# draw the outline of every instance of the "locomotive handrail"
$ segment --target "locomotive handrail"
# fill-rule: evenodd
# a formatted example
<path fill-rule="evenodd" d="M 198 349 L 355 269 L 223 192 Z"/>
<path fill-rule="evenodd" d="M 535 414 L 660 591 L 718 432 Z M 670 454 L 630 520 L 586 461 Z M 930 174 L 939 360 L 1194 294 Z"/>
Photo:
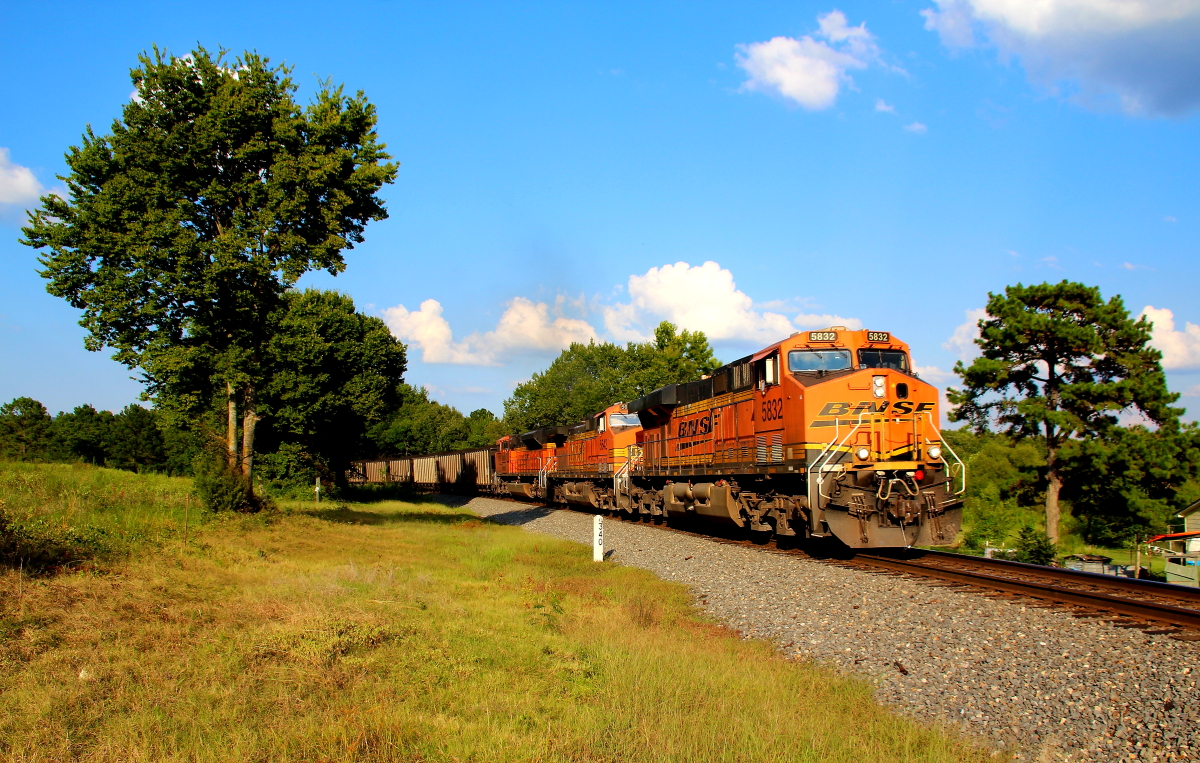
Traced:
<path fill-rule="evenodd" d="M 808 470 L 807 489 L 809 502 L 813 518 L 820 507 L 817 498 L 826 497 L 821 490 L 823 479 L 820 475 L 821 471 L 836 452 L 835 443 L 837 448 L 844 447 L 844 443 L 863 426 L 864 417 L 868 415 L 865 411 L 860 413 L 857 423 L 839 443 L 838 439 L 840 432 L 840 418 L 834 417 L 835 434 L 814 460 L 813 464 Z M 815 470 L 818 480 L 814 485 L 813 474 Z M 825 457 L 825 463 L 821 462 Z"/>
<path fill-rule="evenodd" d="M 961 488 L 955 492 L 955 495 L 962 495 L 966 489 L 966 473 L 967 469 L 964 461 L 958 455 L 942 435 L 939 428 L 937 431 L 940 438 L 939 442 L 953 457 L 958 464 L 961 477 Z M 953 479 L 952 471 L 949 476 Z M 927 443 L 932 442 L 926 438 Z"/>

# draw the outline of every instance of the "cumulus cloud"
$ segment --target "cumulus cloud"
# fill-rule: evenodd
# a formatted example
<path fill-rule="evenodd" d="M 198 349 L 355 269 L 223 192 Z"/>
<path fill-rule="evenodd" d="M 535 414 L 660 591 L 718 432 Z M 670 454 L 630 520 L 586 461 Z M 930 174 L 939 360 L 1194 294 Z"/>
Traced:
<path fill-rule="evenodd" d="M 735 339 L 774 341 L 796 330 L 790 320 L 783 314 L 756 309 L 752 299 L 737 288 L 731 272 L 712 260 L 695 267 L 683 261 L 652 268 L 643 275 L 632 275 L 628 282 L 629 303 L 610 306 L 603 309 L 606 328 L 613 337 L 621 341 L 646 339 L 659 320 L 668 320 L 684 329 L 702 331 L 712 340 Z"/>
<path fill-rule="evenodd" d="M 928 129 L 925 124 L 918 122 L 914 122 L 904 126 L 904 130 L 918 134 L 922 134 L 926 133 Z"/>
<path fill-rule="evenodd" d="M 429 363 L 491 364 L 490 360 L 481 358 L 472 353 L 467 343 L 454 343 L 452 329 L 443 315 L 443 309 L 438 300 L 428 299 L 422 302 L 418 311 L 409 311 L 402 304 L 383 310 L 384 319 L 394 336 L 421 349 L 423 361 Z"/>
<path fill-rule="evenodd" d="M 552 314 L 549 304 L 518 297 L 509 302 L 494 330 L 470 335 L 461 341 L 455 341 L 449 322 L 443 316 L 443 308 L 437 300 L 429 299 L 421 303 L 419 310 L 411 311 L 400 305 L 383 310 L 384 318 L 394 336 L 421 349 L 423 362 L 478 365 L 500 365 L 501 361 L 518 352 L 552 352 L 567 348 L 571 343 L 595 341 L 599 337 L 587 321 Z M 560 308 L 564 299 L 560 296 L 555 308 Z"/>
<path fill-rule="evenodd" d="M 735 56 L 737 64 L 749 75 L 742 88 L 779 96 L 810 110 L 822 110 L 833 105 L 843 85 L 853 85 L 847 70 L 862 69 L 879 60 L 879 51 L 874 37 L 866 28 L 865 23 L 850 27 L 842 11 L 835 10 L 818 17 L 819 30 L 812 35 L 806 35 L 798 39 L 780 36 L 767 41 L 739 45 Z"/>
<path fill-rule="evenodd" d="M 802 314 L 795 316 L 794 322 L 796 327 L 802 329 L 817 329 L 838 326 L 843 326 L 851 330 L 861 330 L 863 325 L 861 320 L 854 318 L 848 318 L 833 314 Z"/>
<path fill-rule="evenodd" d="M 882 98 L 877 98 L 875 105 L 875 110 L 880 112 L 895 113 L 895 107 L 885 102 Z"/>
<path fill-rule="evenodd" d="M 46 191 L 29 168 L 22 166 L 11 161 L 9 148 L 0 147 L 0 205 L 9 205 L 23 209 L 33 205 Z"/>
<path fill-rule="evenodd" d="M 951 337 L 942 345 L 943 349 L 953 352 L 958 355 L 961 360 L 967 361 L 979 355 L 979 348 L 974 341 L 980 337 L 978 322 L 987 318 L 988 314 L 984 308 L 978 308 L 965 311 L 966 320 L 955 329 Z"/>
<path fill-rule="evenodd" d="M 1089 107 L 1117 107 L 1130 114 L 1178 116 L 1200 107 L 1200 3 L 1195 0 L 1040 0 L 1036 2 L 1015 2 L 1011 0 L 935 0 L 936 7 L 922 10 L 926 28 L 937 32 L 945 45 L 953 49 L 976 46 L 982 38 L 999 49 L 1003 57 L 1017 57 L 1031 80 L 1054 91 L 1061 83 L 1070 83 L 1078 89 L 1078 100 Z"/>
<path fill-rule="evenodd" d="M 667 319 L 682 329 L 704 332 L 710 340 L 775 342 L 801 329 L 819 329 L 837 325 L 861 331 L 862 320 L 830 313 L 792 313 L 791 300 L 767 305 L 755 303 L 751 297 L 739 290 L 730 271 L 711 261 L 695 266 L 683 261 L 649 269 L 645 274 L 630 276 L 627 284 L 628 302 L 593 303 L 591 310 L 602 315 L 605 338 L 620 342 L 650 340 L 656 325 Z M 552 305 L 518 296 L 510 301 L 493 330 L 456 337 L 439 301 L 427 298 L 415 311 L 399 304 L 381 312 L 393 335 L 419 350 L 422 362 L 439 364 L 500 365 L 521 352 L 551 355 L 576 342 L 602 341 L 599 333 L 587 320 L 563 316 L 564 309 L 584 310 L 583 300 L 569 300 L 560 294 Z"/>
<path fill-rule="evenodd" d="M 1171 310 L 1146 306 L 1140 315 L 1146 318 L 1153 324 L 1150 344 L 1163 354 L 1162 363 L 1164 369 L 1172 370 L 1200 368 L 1200 326 L 1187 321 L 1183 331 L 1176 330 L 1175 318 Z"/>

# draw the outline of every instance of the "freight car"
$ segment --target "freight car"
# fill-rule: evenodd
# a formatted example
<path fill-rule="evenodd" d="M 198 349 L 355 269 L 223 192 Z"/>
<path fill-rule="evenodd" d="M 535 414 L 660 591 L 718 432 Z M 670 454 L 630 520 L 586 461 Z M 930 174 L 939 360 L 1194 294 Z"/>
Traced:
<path fill-rule="evenodd" d="M 853 548 L 898 547 L 953 544 L 960 525 L 966 468 L 940 434 L 938 391 L 913 372 L 908 346 L 887 332 L 833 328 L 803 332 L 726 365 L 699 381 L 669 385 L 630 402 L 614 404 L 573 426 L 548 426 L 498 441 L 486 486 L 482 465 L 473 473 L 474 485 L 481 490 L 659 521 L 693 520 L 741 528 L 750 533 L 781 538 L 836 538 Z M 411 478 L 417 486 L 470 485 L 471 479 Z"/>
<path fill-rule="evenodd" d="M 456 493 L 492 492 L 495 483 L 494 460 L 495 447 L 437 453 L 421 456 L 401 456 L 380 459 L 353 461 L 346 475 L 348 483 L 353 485 L 366 484 L 392 484 L 428 491 Z"/>

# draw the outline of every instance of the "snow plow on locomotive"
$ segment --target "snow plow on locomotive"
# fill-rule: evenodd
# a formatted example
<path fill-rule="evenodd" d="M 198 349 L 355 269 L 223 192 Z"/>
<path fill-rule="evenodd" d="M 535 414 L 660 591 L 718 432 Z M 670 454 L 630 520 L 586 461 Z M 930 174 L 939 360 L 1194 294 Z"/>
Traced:
<path fill-rule="evenodd" d="M 836 538 L 851 548 L 873 548 L 951 545 L 960 527 L 966 468 L 940 434 L 938 390 L 913 372 L 908 347 L 888 332 L 835 328 L 800 332 L 761 351 L 728 364 L 699 381 L 669 385 L 630 402 L 615 404 L 575 425 L 546 427 L 501 439 L 493 451 L 488 486 L 477 471 L 481 490 L 657 521 L 687 520 L 725 525 L 780 539 Z"/>

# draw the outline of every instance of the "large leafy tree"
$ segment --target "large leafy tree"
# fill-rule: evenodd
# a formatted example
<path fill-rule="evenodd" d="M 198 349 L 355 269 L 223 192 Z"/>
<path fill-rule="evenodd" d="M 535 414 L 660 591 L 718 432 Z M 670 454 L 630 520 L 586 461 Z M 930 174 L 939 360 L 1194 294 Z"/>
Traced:
<path fill-rule="evenodd" d="M 703 332 L 678 331 L 676 326 L 664 321 L 657 328 L 653 342 L 629 343 L 624 347 L 609 343 L 572 344 L 543 372 L 535 373 L 530 381 L 518 386 L 505 404 L 505 421 L 513 432 L 543 426 L 572 424 L 614 403 L 633 399 L 667 384 L 697 380 L 720 366 Z"/>
<path fill-rule="evenodd" d="M 1121 545 L 1133 535 L 1167 530 L 1172 516 L 1198 497 L 1195 480 L 1200 474 L 1200 428 L 1190 424 L 1179 427 L 1162 427 L 1152 430 L 1140 425 L 1114 428 L 1104 437 L 1071 441 L 1062 453 L 1067 482 L 1063 493 L 1072 501 L 1073 510 L 1080 522 L 1079 531 L 1087 542 L 1111 546 Z"/>
<path fill-rule="evenodd" d="M 277 480 L 286 480 L 286 476 L 317 471 L 340 474 L 349 461 L 368 450 L 367 429 L 381 422 L 401 404 L 404 386 L 402 382 L 406 367 L 406 347 L 392 336 L 383 320 L 358 313 L 351 297 L 332 291 L 310 289 L 285 293 L 282 306 L 273 319 L 272 336 L 265 349 L 269 380 L 262 386 L 260 406 L 265 418 L 264 446 L 275 453 L 271 464 Z"/>
<path fill-rule="evenodd" d="M 1118 427 L 1118 413 L 1137 409 L 1158 427 L 1177 428 L 1180 409 L 1169 407 L 1179 396 L 1168 391 L 1159 352 L 1148 345 L 1151 325 L 1144 319 L 1133 320 L 1118 296 L 1104 302 L 1098 288 L 1065 281 L 1055 284 L 1007 286 L 1004 294 L 989 294 L 986 317 L 979 322 L 981 355 L 969 367 L 960 362 L 954 368 L 964 382 L 963 390 L 948 389 L 948 397 L 956 407 L 951 414 L 952 420 L 969 421 L 981 432 L 994 422 L 1013 438 L 1042 437 L 1046 448 L 1046 528 L 1051 540 L 1057 543 L 1065 472 L 1061 451 L 1071 440 L 1085 436 L 1105 437 Z"/>
<path fill-rule="evenodd" d="M 271 321 L 288 289 L 306 271 L 318 269 L 335 275 L 344 269 L 343 251 L 362 241 L 366 223 L 388 216 L 377 191 L 395 178 L 396 167 L 377 138 L 375 109 L 361 92 L 349 97 L 341 87 L 323 82 L 310 105 L 298 106 L 288 69 L 250 51 L 230 61 L 201 47 L 182 59 L 154 49 L 131 73 L 136 93 L 106 136 L 89 129 L 67 155 L 69 199 L 46 195 L 24 229 L 24 243 L 49 252 L 40 258 L 48 291 L 82 310 L 88 349 L 114 348 L 114 359 L 142 372 L 148 395 L 170 403 L 164 410 L 197 413 L 220 394 L 226 407 L 226 444 L 231 464 L 250 477 Z"/>

